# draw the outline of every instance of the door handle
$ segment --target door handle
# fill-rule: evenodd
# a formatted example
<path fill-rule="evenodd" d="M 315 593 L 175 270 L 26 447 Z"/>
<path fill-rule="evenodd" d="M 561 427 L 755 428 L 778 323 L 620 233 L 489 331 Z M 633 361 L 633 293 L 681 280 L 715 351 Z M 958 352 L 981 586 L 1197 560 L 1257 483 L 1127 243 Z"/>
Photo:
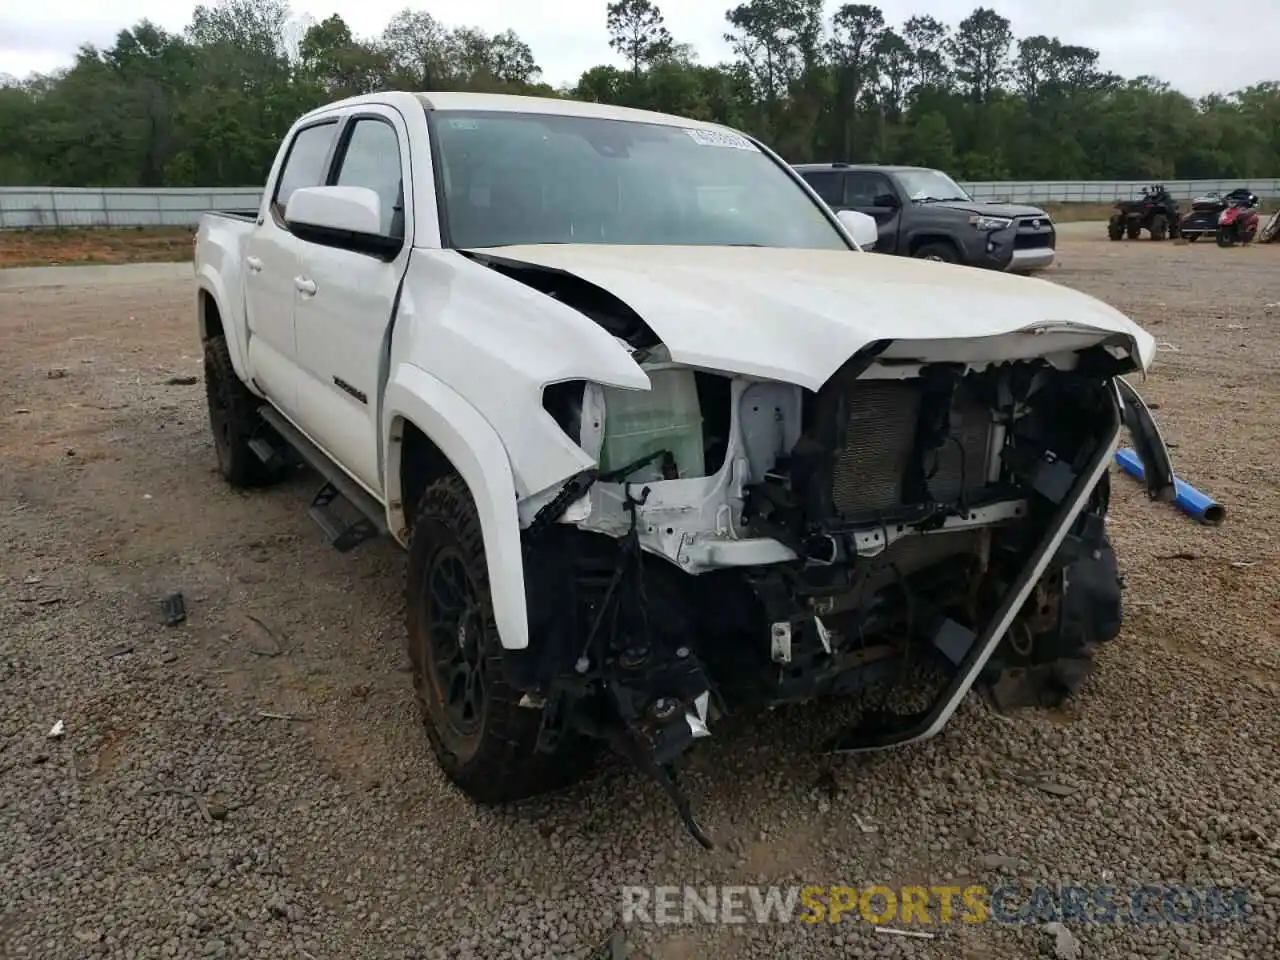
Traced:
<path fill-rule="evenodd" d="M 260 258 L 250 256 L 246 258 L 246 263 L 250 271 L 256 273 L 261 271 L 263 265 Z"/>
<path fill-rule="evenodd" d="M 315 294 L 317 288 L 315 282 L 302 276 L 294 277 L 295 288 L 302 294 L 308 296 Z"/>

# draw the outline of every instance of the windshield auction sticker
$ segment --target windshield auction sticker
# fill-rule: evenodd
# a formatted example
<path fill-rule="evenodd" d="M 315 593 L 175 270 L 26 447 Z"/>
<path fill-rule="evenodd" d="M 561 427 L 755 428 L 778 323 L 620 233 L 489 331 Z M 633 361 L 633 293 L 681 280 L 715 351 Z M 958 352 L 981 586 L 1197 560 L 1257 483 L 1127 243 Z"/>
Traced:
<path fill-rule="evenodd" d="M 728 132 L 702 129 L 684 128 L 685 132 L 697 143 L 702 146 L 722 147 L 750 151 L 754 151 L 755 147 L 744 137 Z"/>

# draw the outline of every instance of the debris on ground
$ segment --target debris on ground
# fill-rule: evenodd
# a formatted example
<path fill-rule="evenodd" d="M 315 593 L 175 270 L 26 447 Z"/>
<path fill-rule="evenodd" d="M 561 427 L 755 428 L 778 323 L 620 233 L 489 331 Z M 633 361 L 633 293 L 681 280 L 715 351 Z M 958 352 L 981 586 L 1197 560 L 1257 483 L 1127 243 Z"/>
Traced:
<path fill-rule="evenodd" d="M 1024 785 L 1033 787 L 1051 795 L 1061 797 L 1070 797 L 1080 790 L 1079 786 L 1061 783 L 1051 779 L 1048 775 L 1013 772 L 1008 775 L 1015 781 Z"/>
<path fill-rule="evenodd" d="M 855 822 L 863 834 L 870 834 L 878 832 L 878 828 L 866 821 L 856 813 L 851 814 Z"/>
<path fill-rule="evenodd" d="M 1043 925 L 1044 932 L 1054 937 L 1054 955 L 1057 960 L 1081 960 L 1081 943 L 1061 922 L 1055 921 Z"/>
<path fill-rule="evenodd" d="M 239 632 L 248 642 L 248 651 L 256 656 L 268 658 L 278 657 L 284 652 L 284 648 L 277 636 L 275 631 L 261 619 L 251 614 L 244 613 L 239 615 L 242 620 L 242 628 Z"/>
<path fill-rule="evenodd" d="M 65 725 L 63 720 L 59 719 L 53 725 L 48 734 L 48 737 L 52 739 L 59 739 L 63 737 L 65 733 Z"/>
<path fill-rule="evenodd" d="M 876 934 L 890 935 L 923 939 L 935 939 L 935 934 L 924 931 L 913 931 L 879 926 L 874 927 Z"/>
<path fill-rule="evenodd" d="M 166 385 L 194 385 L 199 382 L 198 377 L 192 376 L 175 376 L 169 378 L 165 381 Z"/>
<path fill-rule="evenodd" d="M 177 626 L 186 620 L 187 616 L 184 598 L 182 592 L 174 592 L 163 597 L 160 602 L 163 617 L 163 621 L 166 626 Z"/>

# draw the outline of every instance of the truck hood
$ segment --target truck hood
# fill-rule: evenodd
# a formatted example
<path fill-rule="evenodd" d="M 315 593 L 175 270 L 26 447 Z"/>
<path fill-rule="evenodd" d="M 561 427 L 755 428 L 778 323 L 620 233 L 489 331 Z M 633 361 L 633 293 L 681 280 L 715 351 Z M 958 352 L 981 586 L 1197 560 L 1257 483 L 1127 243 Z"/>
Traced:
<path fill-rule="evenodd" d="M 667 346 L 673 362 L 797 384 L 816 391 L 856 351 L 878 340 L 895 341 L 885 357 L 986 361 L 1025 358 L 1084 347 L 1118 335 L 1145 372 L 1155 354 L 1155 340 L 1125 315 L 1095 298 L 1048 281 L 935 262 L 840 251 L 737 247 L 582 245 L 515 245 L 471 250 L 471 254 L 563 271 L 610 292 L 634 310 Z"/>
<path fill-rule="evenodd" d="M 1050 216 L 1041 208 L 1028 205 L 1000 202 L 966 201 L 935 201 L 922 205 L 932 208 L 951 209 L 967 213 L 999 217 L 1039 217 L 1051 222 Z"/>

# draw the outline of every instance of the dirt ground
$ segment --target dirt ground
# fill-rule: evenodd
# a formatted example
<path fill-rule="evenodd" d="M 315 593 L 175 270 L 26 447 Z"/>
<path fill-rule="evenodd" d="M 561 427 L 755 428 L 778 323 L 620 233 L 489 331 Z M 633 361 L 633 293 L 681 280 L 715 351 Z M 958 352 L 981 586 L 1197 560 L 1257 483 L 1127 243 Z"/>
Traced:
<path fill-rule="evenodd" d="M 77 264 L 117 264 L 188 261 L 192 258 L 194 230 L 186 227 L 149 227 L 145 228 L 42 230 L 22 230 L 0 231 L 0 268 Z"/>
<path fill-rule="evenodd" d="M 403 555 L 383 541 L 342 556 L 327 548 L 305 512 L 317 481 L 308 476 L 251 496 L 232 492 L 218 478 L 206 418 L 189 267 L 113 276 L 110 284 L 26 287 L 0 277 L 0 733 L 0 956 L 352 958 L 605 956 L 621 884 L 798 884 L 1025 883 L 1245 885 L 1257 899 L 1250 923 L 1075 927 L 1089 958 L 1280 956 L 1280 446 L 1280 246 L 1240 249 L 1106 240 L 1065 239 L 1049 278 L 1101 297 L 1138 319 L 1161 343 L 1153 376 L 1139 384 L 1172 444 L 1178 474 L 1227 506 L 1221 528 L 1199 527 L 1169 506 L 1152 504 L 1117 470 L 1111 525 L 1127 583 L 1125 634 L 1101 654 L 1099 674 L 1066 709 L 997 718 L 973 696 L 943 735 L 923 745 L 856 760 L 814 756 L 825 708 L 780 711 L 756 728 L 719 730 L 695 758 L 688 785 L 703 824 L 724 844 L 707 854 L 690 841 L 657 791 L 626 770 L 609 772 L 567 794 L 504 811 L 476 810 L 448 786 L 433 763 L 412 704 L 401 626 Z M 633 957 L 1051 957 L 1052 938 L 1034 923 L 933 926 L 934 940 L 878 935 L 865 923 L 716 926 L 629 927 Z M 167 627 L 157 599 L 180 590 L 187 620 Z M 1028 786 L 1017 771 L 1034 768 L 1067 787 L 1054 793 Z"/>

